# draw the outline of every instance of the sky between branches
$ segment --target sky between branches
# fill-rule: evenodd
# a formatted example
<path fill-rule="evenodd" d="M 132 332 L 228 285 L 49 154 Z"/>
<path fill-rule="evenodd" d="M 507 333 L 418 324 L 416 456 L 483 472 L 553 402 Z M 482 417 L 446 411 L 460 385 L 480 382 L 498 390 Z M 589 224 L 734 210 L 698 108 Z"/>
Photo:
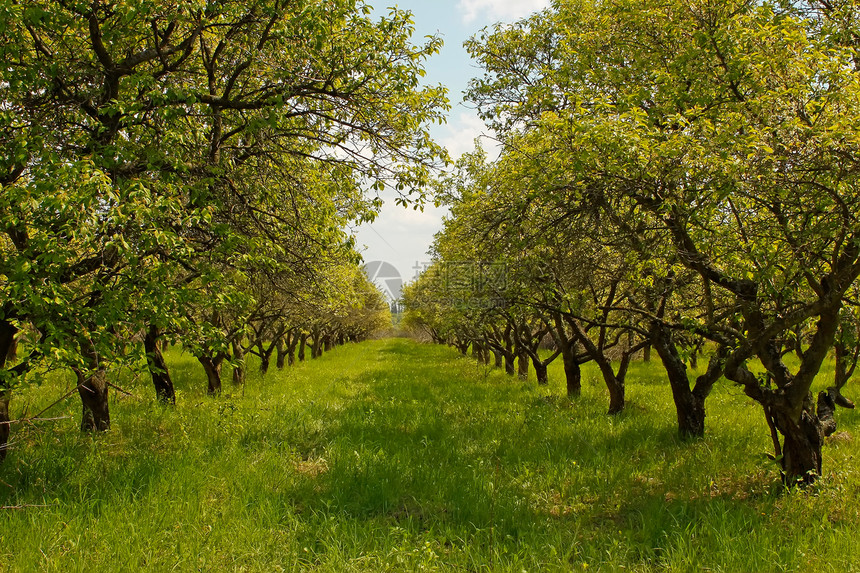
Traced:
<path fill-rule="evenodd" d="M 380 14 L 387 12 L 386 7 L 394 5 L 412 12 L 416 28 L 414 40 L 417 44 L 427 35 L 440 35 L 445 42 L 441 52 L 427 62 L 425 80 L 429 85 L 444 84 L 449 90 L 448 96 L 452 105 L 446 125 L 434 127 L 432 131 L 436 141 L 447 147 L 452 157 L 456 158 L 474 147 L 474 140 L 484 132 L 484 125 L 475 112 L 461 101 L 469 80 L 480 72 L 463 48 L 463 42 L 486 26 L 501 21 L 514 21 L 548 6 L 549 0 L 409 0 L 391 1 L 369 0 Z M 423 212 L 397 206 L 390 198 L 374 223 L 362 225 L 356 230 L 357 242 L 366 263 L 377 261 L 387 262 L 394 267 L 405 282 L 410 281 L 429 259 L 427 252 L 435 233 L 441 229 L 441 222 L 446 210 L 427 205 Z M 372 276 L 385 291 L 387 276 Z M 492 142 L 485 142 L 485 148 L 492 148 Z"/>

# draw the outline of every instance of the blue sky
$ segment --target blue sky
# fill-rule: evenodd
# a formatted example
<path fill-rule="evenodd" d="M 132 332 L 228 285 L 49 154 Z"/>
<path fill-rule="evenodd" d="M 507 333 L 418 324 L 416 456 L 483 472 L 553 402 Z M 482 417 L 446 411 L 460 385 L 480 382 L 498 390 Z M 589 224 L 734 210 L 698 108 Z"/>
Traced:
<path fill-rule="evenodd" d="M 433 134 L 436 141 L 447 147 L 452 156 L 457 157 L 472 148 L 474 139 L 482 134 L 483 124 L 474 112 L 462 103 L 462 94 L 470 79 L 481 72 L 470 59 L 461 44 L 484 27 L 499 21 L 514 21 L 549 5 L 547 0 L 368 0 L 380 12 L 393 5 L 412 12 L 416 27 L 414 40 L 417 44 L 424 36 L 439 34 L 445 42 L 441 52 L 427 62 L 425 82 L 432 85 L 443 84 L 449 89 L 448 97 L 452 105 L 446 125 L 434 127 Z M 406 282 L 413 278 L 417 267 L 430 260 L 427 251 L 433 240 L 433 235 L 441 229 L 441 221 L 446 211 L 427 205 L 423 212 L 396 206 L 393 201 L 387 201 L 375 223 L 363 225 L 356 230 L 357 242 L 366 262 L 379 261 L 389 262 Z M 377 281 L 382 287 L 384 281 Z"/>

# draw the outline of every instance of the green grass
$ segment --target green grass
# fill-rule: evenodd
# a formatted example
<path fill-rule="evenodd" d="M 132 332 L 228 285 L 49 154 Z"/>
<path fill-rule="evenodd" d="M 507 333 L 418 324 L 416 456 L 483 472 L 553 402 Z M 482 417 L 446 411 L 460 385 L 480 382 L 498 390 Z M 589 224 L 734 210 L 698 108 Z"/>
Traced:
<path fill-rule="evenodd" d="M 707 437 L 683 443 L 676 436 L 671 396 L 657 364 L 634 364 L 628 381 L 629 411 L 611 419 L 605 414 L 608 401 L 597 371 L 585 369 L 583 397 L 571 403 L 564 397 L 561 363 L 552 364 L 548 389 L 488 370 L 450 350 L 399 339 L 351 345 L 282 372 L 250 376 L 245 389 L 232 389 L 225 374 L 225 396 L 205 398 L 203 372 L 192 358 L 174 351 L 169 356 L 179 393 L 176 409 L 156 405 L 147 378 L 120 374 L 117 381 L 136 396 L 113 395 L 113 430 L 98 437 L 78 433 L 78 404 L 73 398 L 45 414 L 70 418 L 13 429 L 16 446 L 0 470 L 0 505 L 23 508 L 0 510 L 0 571 L 505 571 L 847 571 L 860 569 L 855 539 L 860 538 L 860 485 L 856 412 L 839 411 L 841 437 L 825 446 L 825 478 L 807 491 L 784 492 L 775 466 L 763 454 L 772 448 L 760 409 L 729 384 L 718 385 L 708 402 Z M 72 382 L 57 376 L 53 382 L 15 395 L 13 412 L 32 414 L 53 401 Z"/>

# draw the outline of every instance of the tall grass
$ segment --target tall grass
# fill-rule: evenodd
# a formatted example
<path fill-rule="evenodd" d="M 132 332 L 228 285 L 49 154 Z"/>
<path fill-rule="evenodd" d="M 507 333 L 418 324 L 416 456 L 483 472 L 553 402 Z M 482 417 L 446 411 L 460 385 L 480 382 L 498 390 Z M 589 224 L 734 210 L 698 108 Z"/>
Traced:
<path fill-rule="evenodd" d="M 281 372 L 250 376 L 247 385 L 213 400 L 204 396 L 205 382 L 194 360 L 175 351 L 168 355 L 177 382 L 178 404 L 174 409 L 157 404 L 146 379 L 122 374 L 118 383 L 135 396 L 113 394 L 113 430 L 101 436 L 82 435 L 77 431 L 78 405 L 71 399 L 48 413 L 69 418 L 15 429 L 16 446 L 0 470 L 0 505 L 20 508 L 0 510 L 0 570 L 5 571 L 500 571 L 846 571 L 860 569 L 860 557 L 853 551 L 860 533 L 860 481 L 858 477 L 857 412 L 839 412 L 840 436 L 825 447 L 825 477 L 809 491 L 783 491 L 776 466 L 763 454 L 772 448 L 761 410 L 731 385 L 720 384 L 708 402 L 707 437 L 685 443 L 677 438 L 670 392 L 658 364 L 636 364 L 630 374 L 628 411 L 617 417 L 606 416 L 607 398 L 597 371 L 584 370 L 584 395 L 573 403 L 564 398 L 561 364 L 551 366 L 551 386 L 541 388 L 478 365 L 448 349 L 398 339 L 352 345 Z M 15 396 L 16 411 L 35 412 L 61 394 L 70 381 L 58 376 L 50 383 Z"/>

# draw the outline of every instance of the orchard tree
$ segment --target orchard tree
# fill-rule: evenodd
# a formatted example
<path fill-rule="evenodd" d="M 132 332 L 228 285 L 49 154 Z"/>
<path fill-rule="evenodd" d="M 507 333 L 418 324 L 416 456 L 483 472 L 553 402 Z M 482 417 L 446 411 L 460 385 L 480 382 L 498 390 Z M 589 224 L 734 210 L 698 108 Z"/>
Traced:
<path fill-rule="evenodd" d="M 302 243 L 290 244 L 293 238 L 307 233 L 323 244 L 331 227 L 290 215 L 312 211 L 312 206 L 333 203 L 359 217 L 368 217 L 377 206 L 357 190 L 388 181 L 399 189 L 417 189 L 443 153 L 428 137 L 427 123 L 441 119 L 446 102 L 443 89 L 419 87 L 423 60 L 439 48 L 437 38 L 415 47 L 409 39 L 413 29 L 409 13 L 393 10 L 387 17 L 371 20 L 369 7 L 359 0 L 333 2 L 265 0 L 200 4 L 38 0 L 0 3 L 0 53 L 4 62 L 0 82 L 0 182 L 4 191 L 0 200 L 2 332 L 0 355 L 8 355 L 16 333 L 25 327 L 39 333 L 15 362 L 5 361 L 0 379 L 0 420 L 8 418 L 9 393 L 38 359 L 45 358 L 74 366 L 81 374 L 82 394 L 98 396 L 94 428 L 107 428 L 107 380 L 100 374 L 120 343 L 112 330 L 118 322 L 129 329 L 166 328 L 170 314 L 198 295 L 199 282 L 226 264 L 235 245 L 249 245 L 252 258 L 263 259 L 267 248 L 274 250 L 271 265 L 283 264 L 285 251 L 302 258 Z M 228 280 L 211 284 L 215 299 L 242 295 L 229 292 L 237 282 Z M 333 178 L 313 194 L 307 174 Z"/>
<path fill-rule="evenodd" d="M 622 213 L 637 217 L 622 227 L 636 231 L 638 220 L 653 221 L 676 262 L 700 276 L 706 312 L 686 327 L 725 348 L 724 374 L 764 407 L 768 420 L 784 438 L 779 452 L 787 481 L 812 481 L 821 471 L 821 448 L 831 412 L 817 410 L 811 392 L 814 379 L 834 342 L 844 298 L 860 273 L 860 241 L 857 224 L 860 202 L 856 144 L 860 97 L 856 76 L 856 14 L 852 3 L 791 3 L 739 1 L 706 5 L 672 2 L 650 5 L 624 0 L 604 2 L 554 2 L 552 9 L 513 27 L 502 27 L 470 44 L 471 51 L 488 73 L 473 84 L 471 96 L 494 125 L 522 133 L 542 171 L 548 193 L 571 193 L 571 209 L 599 213 L 606 225 L 617 224 Z M 813 324 L 797 367 L 791 369 L 782 358 L 788 333 L 805 323 Z M 713 312 L 715 299 L 730 299 L 732 312 Z M 746 365 L 757 357 L 766 373 L 757 376 Z"/>
<path fill-rule="evenodd" d="M 572 219 L 567 203 L 559 199 L 559 205 L 541 195 L 540 165 L 531 160 L 528 151 L 517 147 L 514 134 L 502 138 L 507 145 L 500 159 L 487 165 L 480 151 L 461 160 L 457 176 L 447 181 L 445 198 L 451 206 L 452 216 L 435 242 L 437 251 L 450 252 L 459 246 L 468 245 L 474 258 L 498 261 L 505 267 L 504 296 L 511 303 L 501 312 L 515 341 L 509 352 L 532 359 L 540 381 L 545 381 L 546 363 L 540 359 L 537 351 L 541 339 L 552 331 L 559 352 L 549 355 L 549 361 L 563 354 L 569 395 L 577 395 L 581 386 L 579 368 L 582 363 L 593 360 L 598 364 L 610 395 L 609 413 L 619 414 L 625 406 L 625 378 L 630 361 L 645 343 L 641 339 L 630 345 L 631 336 L 646 334 L 644 330 L 631 328 L 628 316 L 618 310 L 627 294 L 626 281 L 630 263 L 610 245 L 601 245 L 601 240 L 609 241 L 606 231 L 586 218 Z M 617 356 L 621 358 L 615 367 L 612 359 Z"/>

